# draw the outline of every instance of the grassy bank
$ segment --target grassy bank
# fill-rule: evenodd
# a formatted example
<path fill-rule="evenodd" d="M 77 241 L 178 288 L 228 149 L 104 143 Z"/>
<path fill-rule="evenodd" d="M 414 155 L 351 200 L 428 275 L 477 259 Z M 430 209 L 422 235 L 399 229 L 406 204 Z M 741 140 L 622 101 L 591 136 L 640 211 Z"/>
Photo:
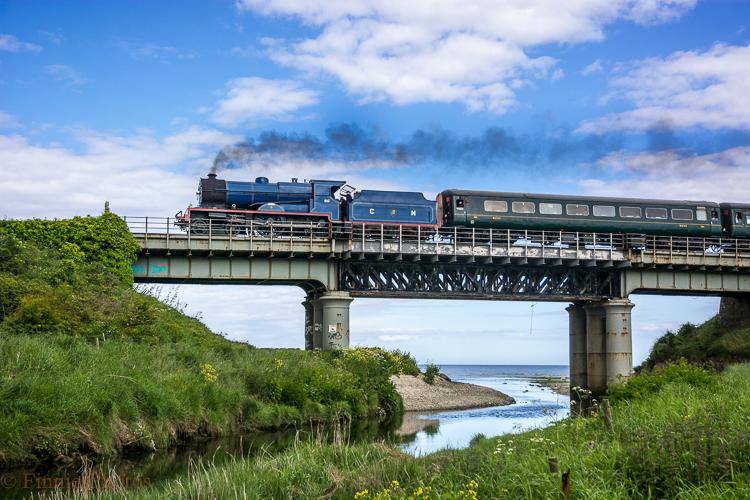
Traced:
<path fill-rule="evenodd" d="M 563 471 L 571 470 L 571 498 L 608 499 L 682 498 L 687 499 L 723 498 L 728 499 L 750 498 L 750 420 L 746 403 L 750 398 L 750 365 L 735 365 L 718 376 L 699 371 L 682 380 L 672 380 L 620 398 L 612 407 L 613 430 L 607 430 L 602 415 L 562 421 L 549 427 L 495 438 L 476 436 L 468 449 L 443 451 L 420 459 L 407 456 L 384 444 L 302 443 L 276 456 L 260 456 L 254 459 L 239 459 L 219 469 L 203 463 L 189 478 L 148 489 L 130 489 L 124 492 L 128 498 L 194 498 L 397 499 L 408 498 L 485 499 L 563 499 L 560 473 L 550 474 L 549 457 L 556 457 Z M 103 491 L 103 498 L 121 497 L 122 492 Z"/>
<path fill-rule="evenodd" d="M 720 326 L 717 315 L 708 321 L 698 326 L 689 323 L 683 324 L 676 333 L 668 331 L 656 341 L 646 364 L 651 368 L 660 363 L 673 362 L 682 358 L 695 362 L 703 362 L 711 360 L 720 364 L 750 360 L 750 329 L 736 330 Z"/>
<path fill-rule="evenodd" d="M 0 463 L 81 453 L 110 454 L 129 449 L 153 449 L 199 437 L 292 425 L 312 421 L 332 421 L 342 417 L 355 418 L 401 410 L 402 402 L 388 378 L 392 373 L 419 373 L 415 360 L 406 354 L 372 349 L 318 353 L 290 350 L 257 349 L 250 345 L 231 342 L 207 329 L 199 320 L 181 314 L 179 301 L 169 300 L 177 309 L 137 291 L 108 267 L 106 258 L 87 259 L 85 237 L 75 248 L 58 243 L 59 248 L 44 248 L 6 232 L 0 232 Z M 117 223 L 108 214 L 108 225 Z M 54 233 L 47 223 L 44 230 Z"/>

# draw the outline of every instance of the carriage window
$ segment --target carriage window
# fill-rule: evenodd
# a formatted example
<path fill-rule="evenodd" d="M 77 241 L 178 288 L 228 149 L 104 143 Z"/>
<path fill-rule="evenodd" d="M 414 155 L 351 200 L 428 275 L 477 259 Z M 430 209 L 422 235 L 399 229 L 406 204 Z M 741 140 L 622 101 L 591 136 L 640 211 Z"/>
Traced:
<path fill-rule="evenodd" d="M 711 220 L 714 221 L 718 221 L 719 219 L 719 213 L 717 210 L 713 210 L 711 213 Z"/>
<path fill-rule="evenodd" d="M 738 224 L 742 224 L 742 213 L 740 212 L 736 212 L 736 217 L 735 215 L 736 223 Z"/>
<path fill-rule="evenodd" d="M 567 203 L 566 208 L 567 215 L 585 216 L 589 216 L 589 209 L 588 205 L 568 204 Z"/>
<path fill-rule="evenodd" d="M 549 214 L 558 215 L 562 214 L 562 205 L 557 203 L 539 203 L 539 212 L 542 214 Z"/>
<path fill-rule="evenodd" d="M 672 212 L 672 219 L 677 220 L 693 220 L 693 211 L 688 209 L 672 209 L 671 214 Z"/>
<path fill-rule="evenodd" d="M 641 207 L 619 207 L 620 217 L 627 218 L 641 218 Z"/>
<path fill-rule="evenodd" d="M 655 219 L 667 219 L 667 209 L 661 208 L 646 208 L 646 218 Z"/>
<path fill-rule="evenodd" d="M 704 207 L 698 207 L 697 210 L 696 215 L 696 219 L 699 221 L 706 221 L 707 219 L 707 213 Z"/>
<path fill-rule="evenodd" d="M 599 206 L 595 205 L 593 208 L 593 212 L 594 216 L 607 217 L 615 217 L 615 206 Z"/>
<path fill-rule="evenodd" d="M 512 202 L 512 211 L 515 213 L 535 213 L 535 206 L 533 202 Z"/>
<path fill-rule="evenodd" d="M 486 200 L 484 203 L 484 210 L 487 212 L 508 212 L 508 205 L 506 201 L 499 201 Z"/>

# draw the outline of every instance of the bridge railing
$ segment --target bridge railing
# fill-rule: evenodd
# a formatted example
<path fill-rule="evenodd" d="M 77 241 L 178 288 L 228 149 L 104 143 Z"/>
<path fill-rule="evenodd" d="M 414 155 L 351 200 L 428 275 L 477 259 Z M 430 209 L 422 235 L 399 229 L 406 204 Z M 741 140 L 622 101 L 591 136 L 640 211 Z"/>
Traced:
<path fill-rule="evenodd" d="M 609 233 L 590 233 L 461 227 L 443 227 L 388 224 L 356 224 L 336 222 L 244 221 L 208 220 L 183 224 L 174 217 L 123 217 L 129 228 L 148 248 L 150 238 L 158 238 L 162 246 L 170 248 L 170 239 L 179 239 L 190 249 L 192 239 L 198 244 L 212 248 L 212 241 L 225 241 L 230 249 L 234 240 L 250 249 L 257 243 L 273 249 L 275 244 L 296 245 L 302 244 L 319 250 L 323 243 L 336 239 L 351 251 L 367 253 L 397 253 L 482 256 L 497 256 L 597 260 L 639 260 L 646 263 L 666 264 L 671 263 L 700 264 L 699 259 L 707 265 L 733 265 L 750 266 L 750 240 Z"/>
<path fill-rule="evenodd" d="M 180 220 L 172 217 L 123 217 L 133 235 L 166 235 L 205 239 L 209 238 L 260 239 L 281 238 L 328 239 L 331 235 L 331 225 L 327 223 L 287 221 L 240 221 L 242 222 L 209 219 L 198 222 L 188 222 L 183 224 Z"/>

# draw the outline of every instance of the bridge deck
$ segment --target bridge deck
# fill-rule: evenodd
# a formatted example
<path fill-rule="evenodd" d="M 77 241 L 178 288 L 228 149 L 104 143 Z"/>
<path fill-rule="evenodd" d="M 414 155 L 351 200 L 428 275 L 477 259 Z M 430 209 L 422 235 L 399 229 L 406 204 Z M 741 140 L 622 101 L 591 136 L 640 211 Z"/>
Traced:
<path fill-rule="evenodd" d="M 484 230 L 469 228 L 441 228 L 437 231 L 428 227 L 368 225 L 315 227 L 304 223 L 258 224 L 226 231 L 221 225 L 203 235 L 189 234 L 171 226 L 169 218 L 126 218 L 145 255 L 177 255 L 283 258 L 312 258 L 462 263 L 559 267 L 603 267 L 750 272 L 750 240 L 730 240 L 715 238 L 694 238 L 639 235 L 638 247 L 624 250 L 627 235 L 607 233 L 582 233 L 542 231 Z"/>

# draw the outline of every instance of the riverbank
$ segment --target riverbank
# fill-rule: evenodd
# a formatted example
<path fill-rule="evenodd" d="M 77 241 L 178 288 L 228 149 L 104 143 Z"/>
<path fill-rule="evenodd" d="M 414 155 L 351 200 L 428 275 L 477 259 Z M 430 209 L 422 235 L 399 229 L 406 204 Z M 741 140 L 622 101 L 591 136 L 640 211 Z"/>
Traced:
<path fill-rule="evenodd" d="M 508 405 L 516 402 L 513 398 L 497 390 L 472 384 L 454 382 L 444 376 L 439 375 L 435 376 L 433 385 L 426 383 L 423 376 L 401 375 L 394 375 L 389 378 L 403 399 L 404 410 L 413 412 L 424 411 L 437 411 L 460 410 Z"/>
<path fill-rule="evenodd" d="M 381 443 L 348 444 L 343 438 L 326 445 L 321 439 L 300 443 L 282 453 L 249 459 L 240 458 L 223 467 L 213 467 L 210 462 L 199 464 L 188 477 L 170 482 L 162 488 L 129 490 L 128 498 L 228 498 L 361 499 L 467 498 L 484 499 L 523 498 L 562 499 L 561 473 L 570 470 L 571 498 L 608 499 L 737 499 L 750 497 L 750 423 L 744 403 L 750 399 L 750 365 L 739 365 L 713 376 L 697 369 L 680 367 L 662 377 L 663 385 L 645 383 L 647 390 L 613 402 L 611 431 L 600 413 L 588 418 L 558 421 L 547 427 L 491 438 L 478 434 L 466 450 L 451 449 L 416 458 Z M 102 498 L 120 498 L 123 492 L 106 490 Z M 550 474 L 550 457 L 556 458 L 560 471 Z"/>
<path fill-rule="evenodd" d="M 232 342 L 210 331 L 198 318 L 187 317 L 174 289 L 164 294 L 159 287 L 132 287 L 132 271 L 128 280 L 115 274 L 129 255 L 122 256 L 110 269 L 111 246 L 132 251 L 132 237 L 119 217 L 108 215 L 79 221 L 4 221 L 0 226 L 0 464 L 7 465 L 28 461 L 147 452 L 198 439 L 301 425 L 310 422 L 334 422 L 403 411 L 401 398 L 387 378 L 394 374 L 420 374 L 415 359 L 405 353 L 369 347 L 345 351 L 313 352 L 290 349 L 257 349 L 251 345 Z M 111 227 L 112 237 L 100 231 L 104 240 L 95 250 L 99 260 L 87 261 L 88 242 L 60 246 L 62 250 L 36 247 L 33 236 L 40 234 L 59 243 L 72 230 L 73 236 L 86 233 L 86 224 Z M 15 233 L 3 232 L 18 225 Z"/>

